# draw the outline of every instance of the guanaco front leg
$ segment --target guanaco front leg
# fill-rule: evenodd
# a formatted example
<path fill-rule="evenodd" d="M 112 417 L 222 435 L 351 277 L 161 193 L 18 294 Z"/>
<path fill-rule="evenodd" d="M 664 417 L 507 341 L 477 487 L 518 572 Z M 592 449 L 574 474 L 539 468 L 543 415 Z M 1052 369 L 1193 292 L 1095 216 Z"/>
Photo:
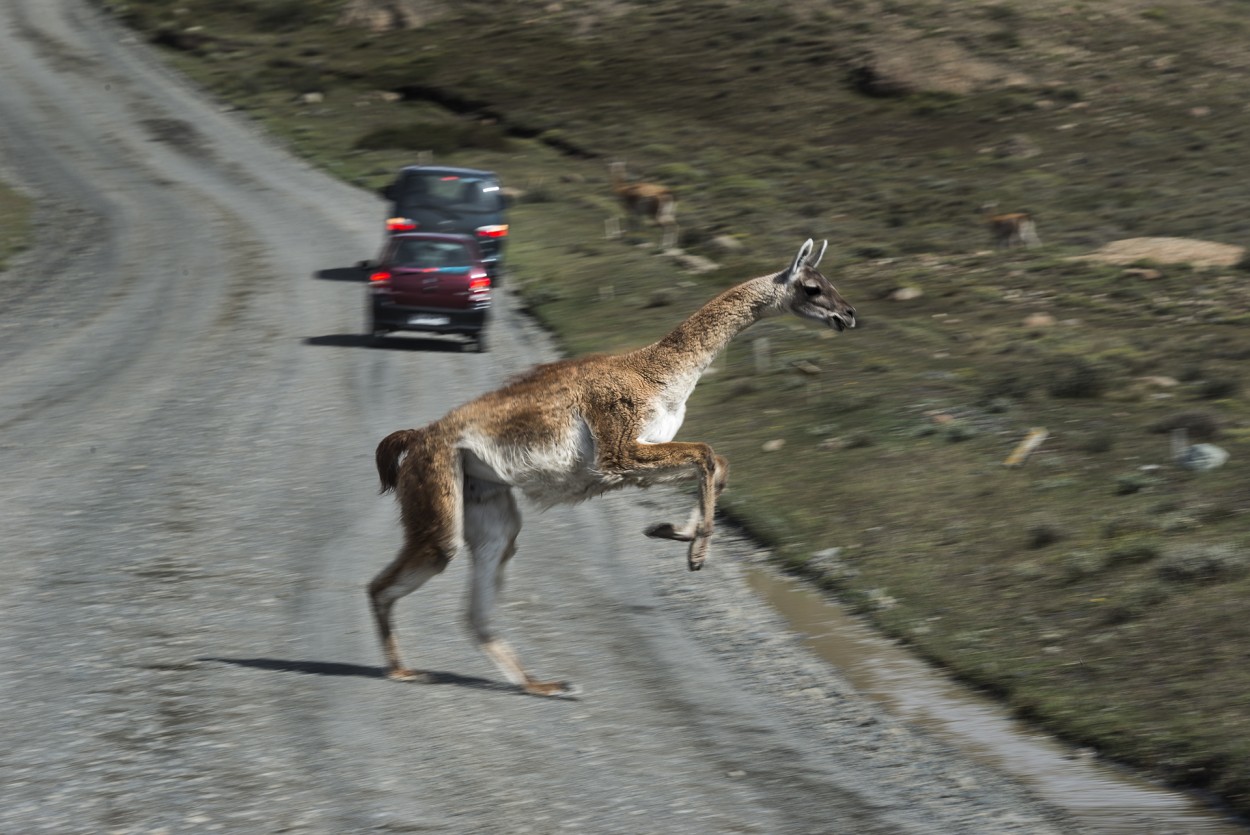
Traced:
<path fill-rule="evenodd" d="M 691 571 L 699 570 L 706 560 L 709 540 L 713 532 L 716 499 L 727 482 L 728 462 L 721 456 L 716 455 L 708 444 L 696 442 L 668 442 L 664 443 L 636 443 L 623 450 L 614 461 L 600 463 L 606 470 L 635 476 L 645 483 L 686 480 L 693 476 L 698 479 L 699 493 L 698 502 L 687 523 L 679 530 L 670 523 L 655 524 L 644 532 L 649 536 L 689 542 L 688 566 Z"/>

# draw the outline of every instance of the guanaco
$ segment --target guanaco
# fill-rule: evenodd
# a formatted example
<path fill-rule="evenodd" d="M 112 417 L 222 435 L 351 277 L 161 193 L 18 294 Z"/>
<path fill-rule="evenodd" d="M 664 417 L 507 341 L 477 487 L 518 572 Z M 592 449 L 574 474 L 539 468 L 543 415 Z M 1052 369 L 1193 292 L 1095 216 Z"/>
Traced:
<path fill-rule="evenodd" d="M 997 248 L 1011 248 L 1025 246 L 1035 246 L 1040 244 L 1040 239 L 1037 234 L 1035 221 L 1029 212 L 1019 212 L 1003 214 L 994 214 L 993 210 L 997 204 L 989 203 L 982 207 L 985 223 Z"/>
<path fill-rule="evenodd" d="M 583 357 L 540 365 L 421 428 L 391 432 L 376 448 L 376 463 L 383 493 L 395 491 L 405 538 L 396 558 L 369 583 L 368 593 L 391 680 L 418 680 L 423 675 L 401 663 L 392 618 L 393 604 L 444 570 L 454 557 L 466 550 L 472 558 L 468 618 L 474 640 L 509 680 L 531 695 L 560 696 L 576 692 L 568 682 L 537 680 L 524 670 L 513 649 L 492 628 L 491 617 L 502 582 L 501 570 L 514 554 L 521 523 L 514 487 L 540 506 L 575 503 L 621 487 L 696 481 L 699 499 L 681 526 L 666 522 L 649 526 L 645 535 L 688 543 L 687 567 L 699 571 L 707 558 L 716 500 L 728 481 L 728 462 L 705 443 L 673 441 L 685 416 L 686 403 L 704 370 L 737 334 L 762 317 L 787 312 L 841 331 L 856 326 L 855 311 L 817 268 L 826 246 L 813 257 L 813 242 L 808 239 L 786 269 L 746 281 L 719 294 L 656 343 L 626 353 Z"/>
<path fill-rule="evenodd" d="M 662 245 L 665 250 L 675 246 L 678 240 L 679 228 L 676 219 L 676 197 L 669 187 L 655 183 L 630 181 L 626 173 L 626 164 L 620 160 L 609 163 L 612 188 L 625 212 L 626 222 L 648 220 L 663 228 Z M 620 219 L 614 216 L 608 219 L 607 226 L 609 237 L 618 237 L 620 233 Z"/>

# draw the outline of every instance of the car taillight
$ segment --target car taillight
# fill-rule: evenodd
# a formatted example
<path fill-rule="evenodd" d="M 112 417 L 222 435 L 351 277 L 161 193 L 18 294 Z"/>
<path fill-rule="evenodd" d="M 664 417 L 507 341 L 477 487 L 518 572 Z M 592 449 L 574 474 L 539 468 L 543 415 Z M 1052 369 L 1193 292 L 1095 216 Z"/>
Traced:
<path fill-rule="evenodd" d="M 476 230 L 477 235 L 487 238 L 499 238 L 508 236 L 508 225 L 494 225 L 479 227 Z"/>
<path fill-rule="evenodd" d="M 490 277 L 478 277 L 470 279 L 469 288 L 469 293 L 481 293 L 489 291 L 491 283 Z"/>
<path fill-rule="evenodd" d="M 414 231 L 419 226 L 414 220 L 402 217 L 393 217 L 386 220 L 386 230 L 392 232 Z"/>
<path fill-rule="evenodd" d="M 369 277 L 370 284 L 377 283 L 389 282 L 392 277 L 391 273 L 387 271 L 380 271 L 372 273 Z"/>

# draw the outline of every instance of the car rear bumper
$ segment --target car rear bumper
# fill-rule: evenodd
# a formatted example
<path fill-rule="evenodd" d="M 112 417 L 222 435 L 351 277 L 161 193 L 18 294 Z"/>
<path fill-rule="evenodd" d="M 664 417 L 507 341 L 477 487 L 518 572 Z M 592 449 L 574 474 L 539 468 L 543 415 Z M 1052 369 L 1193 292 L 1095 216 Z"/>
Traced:
<path fill-rule="evenodd" d="M 374 298 L 372 302 L 372 331 L 410 331 L 457 334 L 476 334 L 485 327 L 489 314 L 489 306 L 471 310 L 402 306 Z"/>

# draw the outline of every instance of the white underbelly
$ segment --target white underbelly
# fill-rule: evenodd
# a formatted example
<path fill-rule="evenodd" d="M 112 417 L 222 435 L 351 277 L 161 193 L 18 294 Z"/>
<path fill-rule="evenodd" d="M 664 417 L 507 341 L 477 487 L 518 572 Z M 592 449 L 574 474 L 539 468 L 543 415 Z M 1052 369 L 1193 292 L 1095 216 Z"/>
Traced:
<path fill-rule="evenodd" d="M 678 407 L 658 412 L 648 423 L 644 428 L 638 439 L 641 443 L 667 443 L 675 437 L 683 422 L 686 408 L 683 402 Z"/>
<path fill-rule="evenodd" d="M 539 448 L 509 449 L 479 436 L 468 436 L 463 440 L 465 476 L 516 487 L 532 500 L 543 506 L 578 502 L 619 486 L 620 479 L 607 478 L 596 469 L 597 448 L 588 425 L 580 418 L 570 424 L 568 433 L 556 442 Z"/>

